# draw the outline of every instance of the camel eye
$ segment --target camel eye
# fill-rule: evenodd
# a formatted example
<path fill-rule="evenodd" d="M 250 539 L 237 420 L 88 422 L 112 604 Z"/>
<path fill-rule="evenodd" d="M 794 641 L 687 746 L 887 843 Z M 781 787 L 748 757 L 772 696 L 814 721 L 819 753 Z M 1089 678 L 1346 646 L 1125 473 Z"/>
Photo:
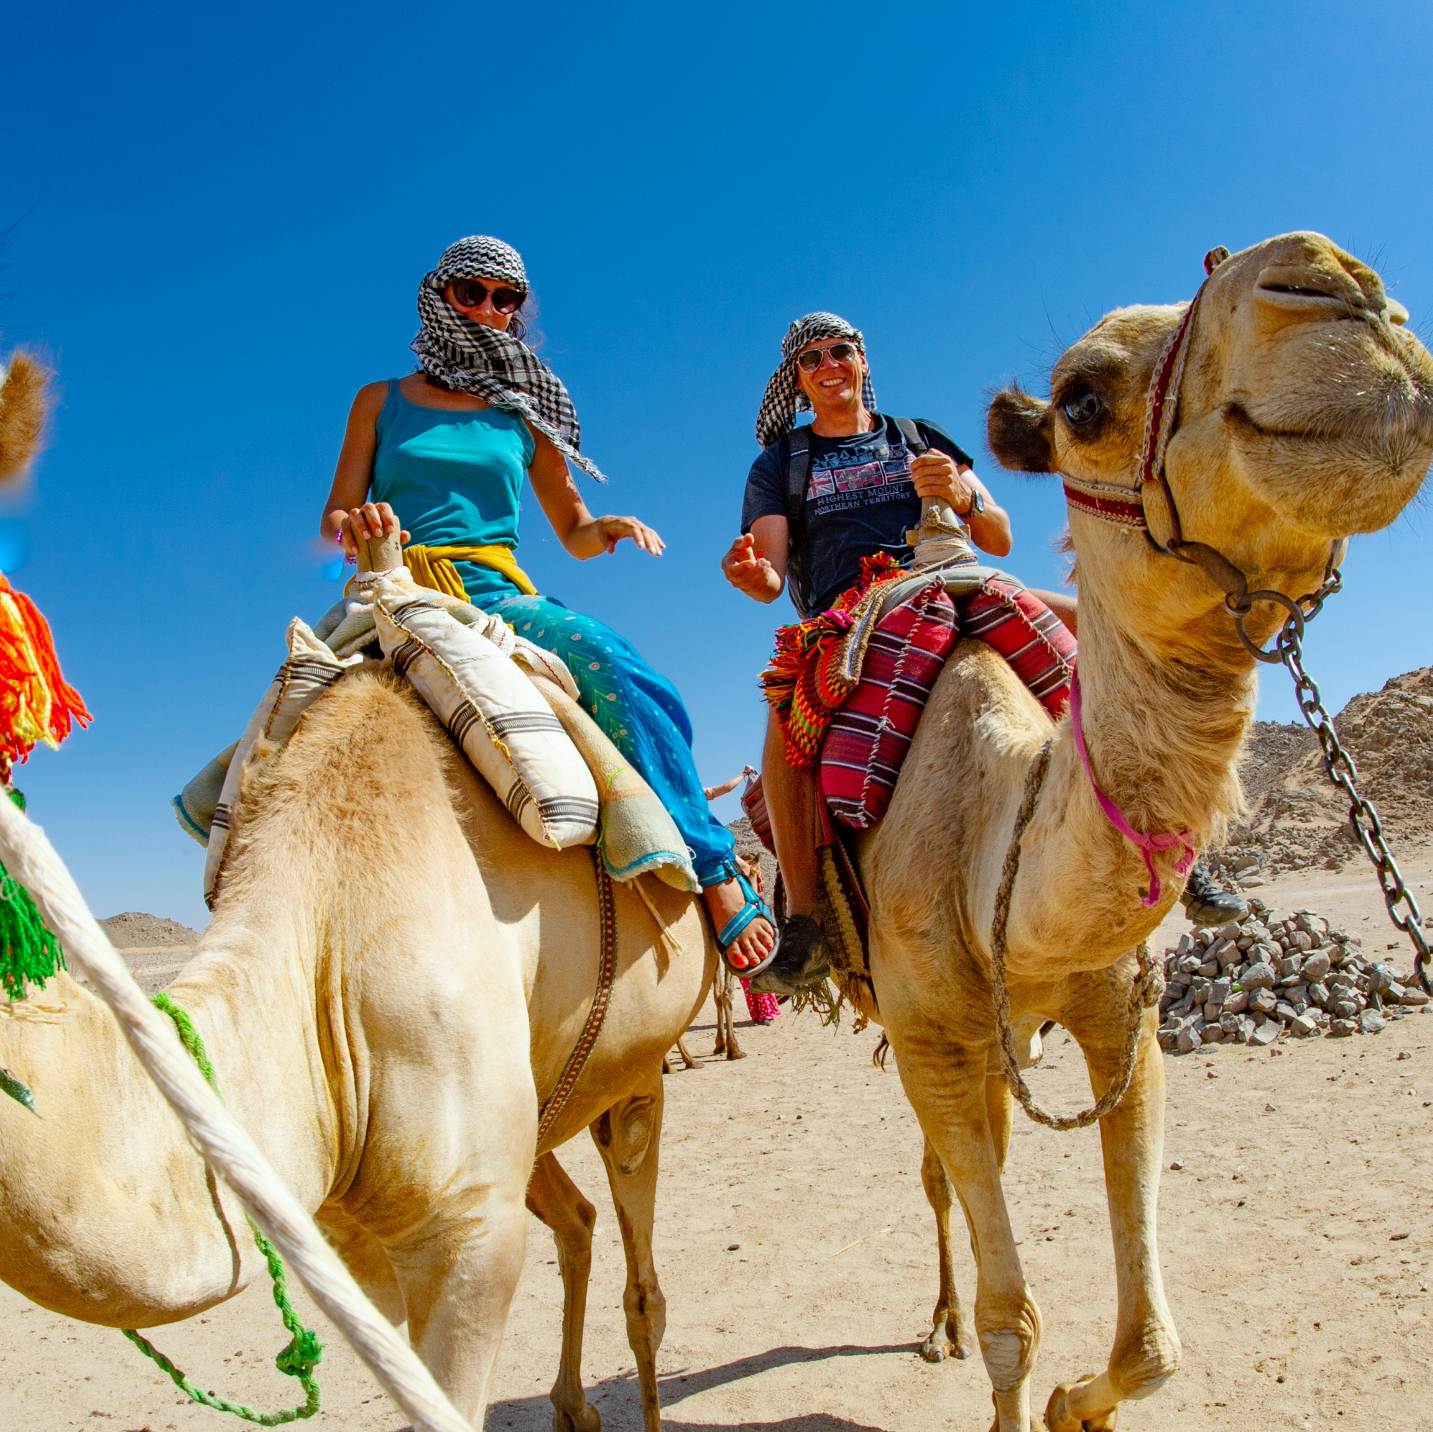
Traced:
<path fill-rule="evenodd" d="M 1065 401 L 1063 408 L 1064 415 L 1071 425 L 1077 427 L 1088 427 L 1099 417 L 1105 407 L 1102 401 L 1093 391 L 1086 390 L 1076 393 Z"/>

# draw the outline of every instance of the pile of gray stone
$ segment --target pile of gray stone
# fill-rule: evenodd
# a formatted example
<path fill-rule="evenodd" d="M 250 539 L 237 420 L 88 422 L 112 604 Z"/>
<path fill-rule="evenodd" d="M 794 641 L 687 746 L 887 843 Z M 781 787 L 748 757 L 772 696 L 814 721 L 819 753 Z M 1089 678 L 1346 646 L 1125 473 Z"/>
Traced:
<path fill-rule="evenodd" d="M 1161 1047 L 1171 1053 L 1189 1053 L 1211 1043 L 1231 1042 L 1264 1047 L 1283 1037 L 1340 1037 L 1381 1032 L 1389 1021 L 1433 1007 L 1411 972 L 1363 955 L 1361 937 L 1330 927 L 1329 921 L 1311 910 L 1279 911 L 1251 898 L 1245 919 L 1214 929 L 1196 929 L 1164 953 L 1166 989 L 1160 1003 L 1162 1021 L 1158 1036 Z"/>

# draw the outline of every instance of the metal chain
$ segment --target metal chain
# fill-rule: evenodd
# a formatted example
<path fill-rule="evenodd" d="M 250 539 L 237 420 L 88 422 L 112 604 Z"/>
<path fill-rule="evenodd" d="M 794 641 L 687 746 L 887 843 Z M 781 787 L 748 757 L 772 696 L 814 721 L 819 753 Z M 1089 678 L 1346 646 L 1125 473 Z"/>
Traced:
<path fill-rule="evenodd" d="M 1314 681 L 1303 665 L 1302 640 L 1307 622 L 1319 613 L 1328 597 L 1342 589 L 1342 576 L 1332 559 L 1318 590 L 1294 601 L 1275 591 L 1250 592 L 1241 600 L 1226 599 L 1226 608 L 1235 619 L 1237 632 L 1245 647 L 1261 662 L 1284 665 L 1294 682 L 1295 694 L 1302 716 L 1319 741 L 1328 777 L 1349 801 L 1349 826 L 1376 870 L 1391 923 L 1409 936 L 1415 951 L 1415 973 L 1424 991 L 1433 994 L 1428 968 L 1429 944 L 1424 932 L 1419 904 L 1406 885 L 1384 835 L 1381 820 L 1375 808 L 1357 789 L 1358 772 L 1353 758 L 1342 745 Z M 1270 651 L 1260 648 L 1249 636 L 1244 625 L 1255 601 L 1274 601 L 1290 612 Z"/>

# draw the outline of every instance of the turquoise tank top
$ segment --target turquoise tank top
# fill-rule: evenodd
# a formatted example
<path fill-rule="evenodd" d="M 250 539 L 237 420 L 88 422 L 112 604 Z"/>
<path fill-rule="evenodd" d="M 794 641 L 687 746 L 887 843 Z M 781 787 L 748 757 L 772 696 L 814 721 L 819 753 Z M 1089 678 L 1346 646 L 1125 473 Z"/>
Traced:
<path fill-rule="evenodd" d="M 377 441 L 369 499 L 389 502 L 415 544 L 517 545 L 522 484 L 536 448 L 524 419 L 509 410 L 494 407 L 474 412 L 441 410 L 419 406 L 401 395 L 398 379 L 389 379 L 387 397 L 376 422 Z M 471 597 L 516 594 L 517 588 L 497 571 L 468 562 L 454 564 Z"/>

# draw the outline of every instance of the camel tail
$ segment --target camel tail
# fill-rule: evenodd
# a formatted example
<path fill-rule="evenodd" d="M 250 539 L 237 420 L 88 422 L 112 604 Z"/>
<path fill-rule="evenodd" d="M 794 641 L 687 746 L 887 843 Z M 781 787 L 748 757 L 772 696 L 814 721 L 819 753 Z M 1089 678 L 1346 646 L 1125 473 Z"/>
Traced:
<path fill-rule="evenodd" d="M 24 352 L 18 351 L 12 354 L 8 367 L 0 366 L 0 482 L 17 477 L 40 449 L 50 405 L 49 390 L 51 375 L 49 369 Z"/>
<path fill-rule="evenodd" d="M 0 800 L 0 861 L 29 890 L 47 925 L 55 932 L 73 965 L 84 974 L 113 1013 L 146 1072 L 178 1113 L 195 1145 L 242 1202 L 413 1424 L 414 1432 L 474 1432 L 457 1412 L 409 1345 L 365 1296 L 313 1222 L 271 1168 L 255 1144 L 210 1089 L 167 1018 L 149 1002 L 87 908 L 73 880 L 42 832 L 7 800 Z"/>

